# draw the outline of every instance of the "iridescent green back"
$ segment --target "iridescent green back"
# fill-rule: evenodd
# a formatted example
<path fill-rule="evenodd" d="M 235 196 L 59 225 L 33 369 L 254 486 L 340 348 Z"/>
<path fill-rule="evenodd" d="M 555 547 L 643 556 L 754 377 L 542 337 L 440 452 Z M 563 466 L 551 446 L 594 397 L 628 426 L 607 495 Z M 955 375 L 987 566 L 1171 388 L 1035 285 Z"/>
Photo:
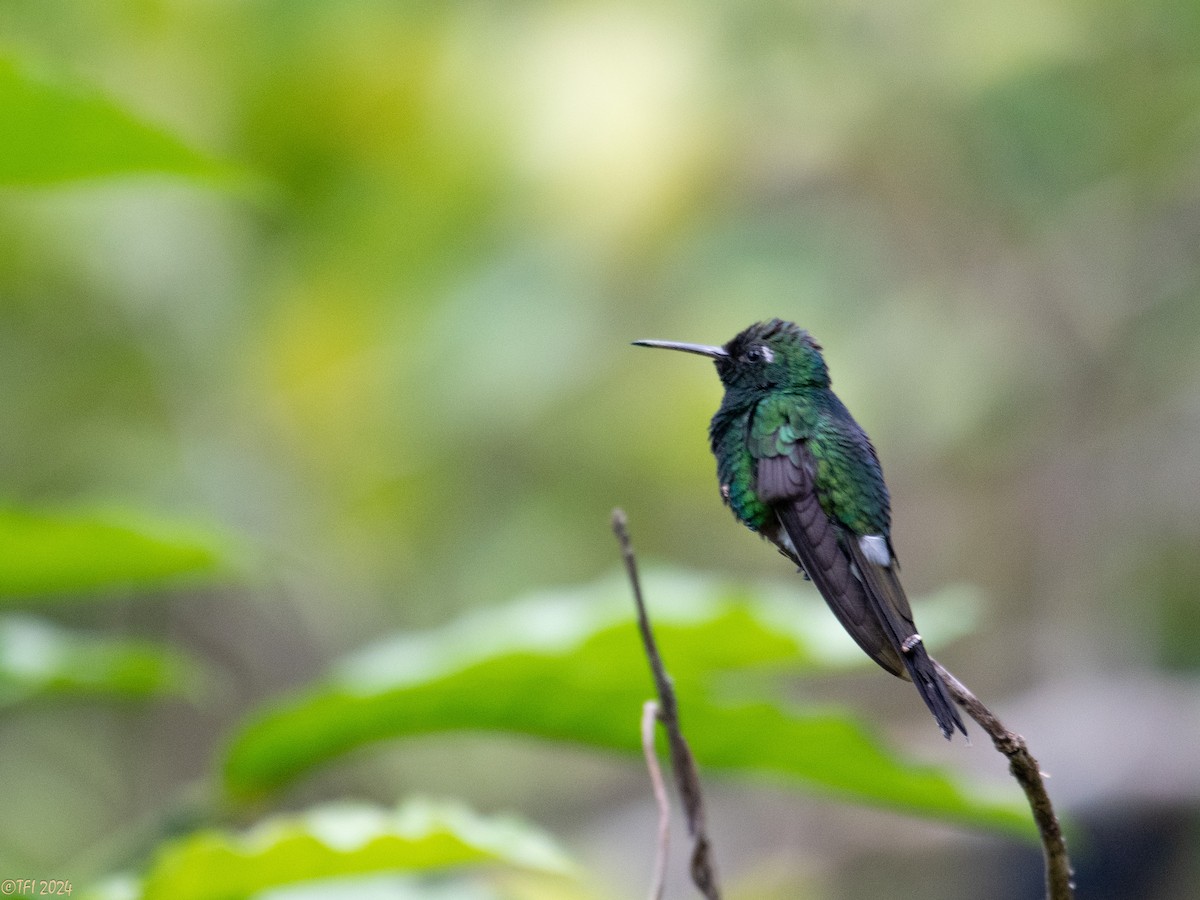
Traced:
<path fill-rule="evenodd" d="M 889 497 L 878 460 L 868 438 L 830 388 L 778 389 L 758 399 L 733 396 L 728 392 L 710 427 L 710 439 L 717 462 L 722 494 L 741 522 L 758 531 L 767 523 L 769 512 L 754 493 L 754 465 L 758 458 L 792 455 L 799 441 L 815 466 L 814 481 L 819 501 L 826 514 L 855 534 L 890 534 Z"/>

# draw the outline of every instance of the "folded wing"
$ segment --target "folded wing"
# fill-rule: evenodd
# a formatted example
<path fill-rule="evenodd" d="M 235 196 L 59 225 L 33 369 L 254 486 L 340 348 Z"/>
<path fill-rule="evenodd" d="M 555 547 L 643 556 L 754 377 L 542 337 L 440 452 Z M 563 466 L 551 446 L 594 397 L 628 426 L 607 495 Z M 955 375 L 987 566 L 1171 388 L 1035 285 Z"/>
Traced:
<path fill-rule="evenodd" d="M 830 517 L 821 506 L 815 483 L 816 464 L 802 440 L 796 440 L 781 454 L 759 458 L 756 463 L 756 493 L 775 513 L 779 530 L 767 535 L 805 571 L 845 629 L 872 660 L 894 675 L 912 680 L 946 737 L 955 729 L 967 732 L 917 633 L 908 600 L 898 579 L 886 537 L 856 535 Z"/>
<path fill-rule="evenodd" d="M 850 558 L 843 547 L 837 527 L 820 507 L 813 479 L 815 468 L 801 444 L 796 443 L 789 454 L 764 458 L 757 461 L 757 493 L 760 499 L 775 510 L 779 531 L 767 535 L 804 570 L 842 625 L 868 656 L 897 677 L 905 677 L 905 669 L 898 651 L 898 644 L 883 626 L 860 579 L 853 572 Z"/>

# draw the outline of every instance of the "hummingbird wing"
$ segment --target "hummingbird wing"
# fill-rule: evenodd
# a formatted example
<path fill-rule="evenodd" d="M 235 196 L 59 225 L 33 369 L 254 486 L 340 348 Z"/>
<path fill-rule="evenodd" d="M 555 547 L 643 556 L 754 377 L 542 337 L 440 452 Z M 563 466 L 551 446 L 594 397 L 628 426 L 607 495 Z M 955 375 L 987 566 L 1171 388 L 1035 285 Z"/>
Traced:
<path fill-rule="evenodd" d="M 809 577 L 842 625 L 864 652 L 886 670 L 899 677 L 904 677 L 905 669 L 898 651 L 899 645 L 882 625 L 862 582 L 854 573 L 838 528 L 821 507 L 815 487 L 815 462 L 801 443 L 796 442 L 788 454 L 757 459 L 756 495 L 774 510 L 778 525 L 774 532 L 763 530 Z"/>
<path fill-rule="evenodd" d="M 770 535 L 786 554 L 801 565 L 847 632 L 874 661 L 896 676 L 912 680 L 947 738 L 956 727 L 966 735 L 965 728 L 917 633 L 908 600 L 899 581 L 889 542 L 885 535 L 858 535 L 830 516 L 822 506 L 816 482 L 818 466 L 806 440 L 797 436 L 791 427 L 764 445 L 778 452 L 756 458 L 756 495 L 774 511 L 779 528 Z"/>

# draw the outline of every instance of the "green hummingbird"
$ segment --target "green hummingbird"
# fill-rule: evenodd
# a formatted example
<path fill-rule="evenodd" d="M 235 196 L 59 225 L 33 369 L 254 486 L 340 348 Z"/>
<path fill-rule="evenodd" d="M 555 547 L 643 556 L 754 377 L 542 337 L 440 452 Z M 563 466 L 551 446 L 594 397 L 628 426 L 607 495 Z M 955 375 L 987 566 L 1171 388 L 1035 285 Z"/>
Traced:
<path fill-rule="evenodd" d="M 890 499 L 876 451 L 866 434 L 831 389 L 829 373 L 819 345 L 808 332 L 789 322 L 776 319 L 751 325 L 722 347 L 654 340 L 634 341 L 636 345 L 684 351 L 713 358 L 725 394 L 709 428 L 710 446 L 716 458 L 721 497 L 743 524 L 773 542 L 814 583 L 837 618 L 866 654 L 892 674 L 912 681 L 948 740 L 956 727 L 965 735 L 965 727 L 916 630 L 909 603 L 898 577 L 898 566 L 890 535 Z"/>

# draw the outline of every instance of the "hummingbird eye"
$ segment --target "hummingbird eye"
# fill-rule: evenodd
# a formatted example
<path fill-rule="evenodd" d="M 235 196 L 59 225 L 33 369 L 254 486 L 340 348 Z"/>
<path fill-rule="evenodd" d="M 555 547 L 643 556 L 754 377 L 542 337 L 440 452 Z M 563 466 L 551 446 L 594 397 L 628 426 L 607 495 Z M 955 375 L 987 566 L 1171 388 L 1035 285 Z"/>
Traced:
<path fill-rule="evenodd" d="M 746 361 L 771 363 L 774 359 L 774 353 L 770 348 L 764 345 L 759 345 L 750 348 L 746 355 Z"/>

